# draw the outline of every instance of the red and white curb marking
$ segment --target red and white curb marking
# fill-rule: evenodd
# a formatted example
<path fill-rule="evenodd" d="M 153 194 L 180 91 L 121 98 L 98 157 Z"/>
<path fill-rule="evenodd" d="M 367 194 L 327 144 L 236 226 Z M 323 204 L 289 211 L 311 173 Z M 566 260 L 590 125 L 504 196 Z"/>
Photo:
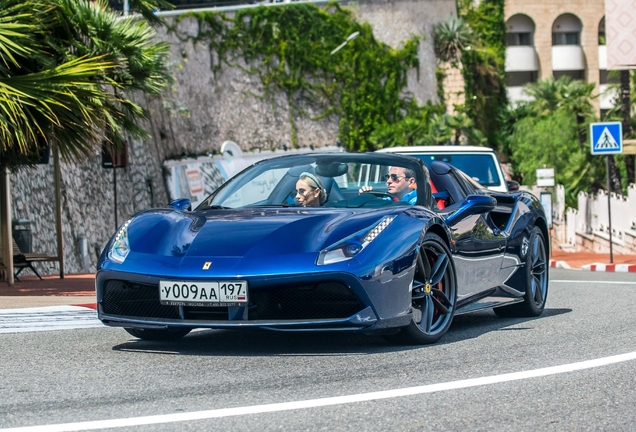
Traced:
<path fill-rule="evenodd" d="M 636 264 L 610 264 L 594 263 L 592 264 L 588 264 L 581 267 L 581 270 L 601 272 L 629 272 L 636 273 Z M 571 268 L 566 261 L 550 260 L 550 268 L 556 268 L 571 269 Z"/>
<path fill-rule="evenodd" d="M 636 264 L 604 264 L 597 263 L 593 264 L 589 264 L 582 267 L 583 270 L 602 272 L 636 272 Z"/>
<path fill-rule="evenodd" d="M 100 327 L 104 325 L 97 319 L 97 314 L 93 305 L 72 306 L 54 306 L 30 308 L 10 309 L 0 309 L 0 333 L 12 333 L 76 329 Z"/>
<path fill-rule="evenodd" d="M 568 262 L 564 261 L 550 260 L 550 267 L 552 268 L 556 268 L 571 269 L 571 267 L 566 263 Z"/>

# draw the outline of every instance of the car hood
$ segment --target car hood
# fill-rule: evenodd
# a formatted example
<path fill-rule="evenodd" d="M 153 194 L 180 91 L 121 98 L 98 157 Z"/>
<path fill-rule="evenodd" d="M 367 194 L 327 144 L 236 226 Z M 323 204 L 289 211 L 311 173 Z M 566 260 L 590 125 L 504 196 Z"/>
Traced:
<path fill-rule="evenodd" d="M 373 210 L 359 211 L 348 209 L 284 209 L 242 210 L 213 210 L 198 212 L 182 212 L 162 209 L 144 212 L 134 217 L 127 227 L 131 253 L 157 256 L 186 257 L 252 257 L 293 254 L 314 253 L 354 233 L 372 225 L 388 213 L 395 213 L 395 209 L 391 210 Z"/>

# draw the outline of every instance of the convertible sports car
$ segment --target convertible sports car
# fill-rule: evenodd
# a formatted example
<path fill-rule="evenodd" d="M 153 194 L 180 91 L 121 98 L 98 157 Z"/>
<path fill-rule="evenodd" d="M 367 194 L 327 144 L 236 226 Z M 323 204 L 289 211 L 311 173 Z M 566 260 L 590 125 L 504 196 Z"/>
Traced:
<path fill-rule="evenodd" d="M 526 192 L 502 193 L 487 190 L 460 171 L 443 162 L 433 162 L 428 170 L 419 158 L 385 153 L 314 153 L 274 158 L 257 163 L 236 174 L 192 211 L 188 198 L 174 201 L 169 208 L 158 208 L 140 212 L 124 223 L 108 243 L 99 261 L 96 282 L 99 319 L 106 325 L 123 327 L 135 337 L 151 340 L 180 339 L 195 328 L 233 329 L 256 328 L 287 331 L 374 331 L 404 343 L 423 344 L 437 342 L 448 329 L 455 315 L 489 307 L 501 316 L 539 316 L 544 309 L 548 290 L 548 235 L 545 212 L 536 197 Z M 306 192 L 296 184 L 308 173 L 323 183 L 325 199 L 319 207 L 302 207 L 294 198 Z M 415 206 L 390 194 L 388 186 L 408 180 Z"/>

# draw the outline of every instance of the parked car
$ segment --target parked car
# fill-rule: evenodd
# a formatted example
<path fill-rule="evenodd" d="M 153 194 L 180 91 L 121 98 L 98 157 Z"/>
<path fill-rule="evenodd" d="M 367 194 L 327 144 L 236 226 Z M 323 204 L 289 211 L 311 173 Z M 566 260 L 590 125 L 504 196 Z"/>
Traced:
<path fill-rule="evenodd" d="M 494 150 L 486 147 L 470 146 L 406 146 L 402 147 L 389 147 L 377 151 L 404 154 L 420 158 L 429 166 L 432 161 L 442 161 L 451 164 L 476 180 L 483 186 L 491 190 L 502 192 L 519 190 L 519 183 L 511 179 L 503 169 Z"/>
<path fill-rule="evenodd" d="M 538 199 L 525 191 L 513 194 L 489 191 L 449 164 L 433 160 L 429 169 L 420 159 L 389 153 L 314 153 L 279 157 L 255 163 L 230 179 L 192 210 L 189 198 L 177 200 L 167 208 L 145 210 L 126 221 L 109 241 L 98 263 L 96 286 L 99 319 L 106 325 L 124 327 L 131 335 L 148 340 L 180 339 L 194 328 L 225 329 L 257 328 L 287 331 L 374 331 L 407 343 L 423 344 L 436 342 L 446 333 L 455 315 L 492 307 L 501 316 L 539 316 L 544 309 L 548 291 L 548 261 L 549 241 L 545 215 Z M 297 186 L 308 173 L 323 184 L 322 206 L 300 207 L 295 198 L 318 189 Z M 415 198 L 414 206 L 390 194 L 387 184 L 408 181 Z M 368 192 L 359 192 L 365 186 L 374 188 Z M 444 200 L 443 211 L 435 202 Z M 431 193 L 432 184 L 439 192 Z"/>

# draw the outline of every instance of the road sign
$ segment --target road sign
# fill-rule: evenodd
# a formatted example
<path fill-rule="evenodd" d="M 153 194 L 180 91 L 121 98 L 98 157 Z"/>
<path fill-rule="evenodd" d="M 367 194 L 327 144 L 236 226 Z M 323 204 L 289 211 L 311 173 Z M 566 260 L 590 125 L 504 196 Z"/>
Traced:
<path fill-rule="evenodd" d="M 536 171 L 536 176 L 537 180 L 536 182 L 537 186 L 542 187 L 550 187 L 555 186 L 554 173 L 554 168 L 537 168 Z"/>
<path fill-rule="evenodd" d="M 591 150 L 591 155 L 596 155 L 619 154 L 623 152 L 622 131 L 622 126 L 621 122 L 605 122 L 603 123 L 591 123 L 590 126 Z"/>

